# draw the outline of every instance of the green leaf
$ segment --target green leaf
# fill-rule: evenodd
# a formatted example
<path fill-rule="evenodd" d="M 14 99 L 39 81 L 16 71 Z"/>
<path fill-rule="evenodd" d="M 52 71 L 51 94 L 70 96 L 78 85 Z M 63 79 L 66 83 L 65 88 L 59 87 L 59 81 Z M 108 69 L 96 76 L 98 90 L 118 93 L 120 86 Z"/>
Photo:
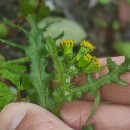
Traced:
<path fill-rule="evenodd" d="M 39 1 L 40 0 L 20 0 L 19 3 L 20 9 L 24 17 L 25 17 L 30 14 L 32 14 L 38 5 Z"/>
<path fill-rule="evenodd" d="M 21 78 L 21 83 L 19 87 L 20 87 L 20 91 L 23 90 L 28 90 L 33 88 L 33 85 L 31 81 L 30 80 L 29 76 L 25 76 Z"/>
<path fill-rule="evenodd" d="M 37 24 L 35 22 L 33 17 L 32 16 L 28 16 L 27 19 L 31 26 L 31 30 L 28 35 L 29 37 L 28 41 L 29 45 L 26 50 L 26 55 L 30 58 L 31 62 L 30 69 L 30 80 L 31 80 L 35 90 L 36 94 L 36 100 L 39 105 L 45 108 L 47 108 L 49 107 L 48 104 L 49 101 L 48 100 L 49 90 L 48 92 L 49 82 L 45 82 L 48 77 L 49 79 L 49 74 L 45 72 L 45 68 L 47 63 L 47 61 L 45 57 L 44 52 L 46 51 L 43 42 L 42 43 L 43 38 L 42 33 L 43 35 L 42 29 L 38 28 Z"/>
<path fill-rule="evenodd" d="M 58 36 L 54 38 L 55 41 L 59 39 L 62 39 L 64 35 L 64 32 L 62 32 L 62 33 L 58 35 Z"/>
<path fill-rule="evenodd" d="M 127 0 L 129 4 L 130 4 L 130 0 Z"/>
<path fill-rule="evenodd" d="M 112 27 L 114 30 L 115 31 L 119 31 L 120 29 L 120 22 L 117 20 L 115 20 L 114 22 L 113 20 Z"/>
<path fill-rule="evenodd" d="M 8 25 L 3 24 L 5 23 L 0 23 L 0 38 L 3 38 L 8 34 L 9 30 L 7 26 Z"/>
<path fill-rule="evenodd" d="M 103 28 L 107 28 L 108 27 L 108 23 L 102 19 L 98 17 L 95 17 L 91 20 L 93 20 L 94 24 L 97 24 L 95 25 Z"/>
<path fill-rule="evenodd" d="M 126 55 L 125 58 L 125 60 L 123 64 L 125 64 L 128 72 L 130 72 L 130 55 Z"/>
<path fill-rule="evenodd" d="M 77 23 L 71 20 L 65 18 L 57 17 L 50 17 L 46 18 L 40 21 L 38 25 L 41 28 L 45 26 L 46 26 L 46 24 L 51 22 L 54 21 L 58 21 L 60 22 L 56 22 L 52 24 L 48 27 L 46 32 L 42 35 L 44 35 L 44 37 L 51 36 L 53 38 L 57 37 L 60 34 L 64 31 L 64 35 L 62 39 L 71 39 L 75 40 L 76 43 L 78 43 L 85 38 L 86 38 L 87 34 L 86 36 L 86 33 L 82 27 Z"/>
<path fill-rule="evenodd" d="M 105 5 L 110 3 L 112 1 L 110 0 L 98 0 L 99 3 Z"/>
<path fill-rule="evenodd" d="M 15 96 L 10 90 L 4 83 L 0 82 L 0 109 L 2 109 L 2 108 L 13 100 Z"/>
<path fill-rule="evenodd" d="M 92 125 L 88 125 L 86 126 L 82 126 L 82 130 L 94 130 L 94 126 Z"/>
<path fill-rule="evenodd" d="M 20 84 L 20 79 L 23 75 L 26 70 L 26 67 L 18 64 L 16 63 L 10 63 L 12 64 L 8 64 L 4 66 L 1 72 L 2 77 L 9 80 L 11 82 L 15 85 L 16 85 L 17 88 Z"/>
<path fill-rule="evenodd" d="M 5 62 L 5 60 L 3 56 L 1 54 L 0 57 L 0 73 L 1 73 L 3 66 L 3 65 Z"/>
<path fill-rule="evenodd" d="M 122 79 L 118 79 L 113 82 L 121 86 L 126 86 L 130 85 L 126 82 L 121 80 Z"/>
<path fill-rule="evenodd" d="M 50 15 L 50 11 L 48 7 L 43 4 L 40 4 L 38 11 L 36 13 L 36 20 L 38 21 L 44 18 L 45 17 L 49 16 Z"/>
<path fill-rule="evenodd" d="M 51 56 L 54 63 L 55 73 L 57 73 L 57 80 L 56 78 L 57 82 L 58 82 L 63 85 L 65 82 L 64 72 L 63 74 L 64 70 L 64 67 L 62 61 L 61 62 L 58 58 L 58 52 L 56 47 L 55 42 L 51 37 L 47 37 L 46 40 L 46 47 L 49 53 L 50 52 L 49 56 L 50 55 Z"/>
<path fill-rule="evenodd" d="M 115 62 L 113 61 L 112 61 L 111 57 L 107 57 L 107 66 L 109 70 L 110 71 L 111 71 L 117 66 Z"/>
<path fill-rule="evenodd" d="M 36 18 L 37 22 L 38 21 L 47 16 L 50 15 L 50 11 L 48 7 L 43 3 L 41 2 L 39 5 L 39 0 L 20 0 L 19 2 L 21 13 L 22 13 L 24 17 L 26 17 L 30 14 L 35 14 Z"/>
<path fill-rule="evenodd" d="M 6 24 L 13 27 L 18 29 L 22 31 L 27 35 L 27 32 L 22 26 L 15 24 L 9 20 L 5 18 L 3 20 L 5 24 Z"/>
<path fill-rule="evenodd" d="M 120 41 L 119 41 L 115 43 L 113 47 L 114 47 L 114 48 L 119 54 L 124 55 L 130 55 L 130 42 Z"/>
<path fill-rule="evenodd" d="M 4 43 L 11 46 L 16 47 L 20 49 L 25 50 L 25 47 L 22 46 L 18 44 L 8 40 L 0 39 L 0 42 Z"/>

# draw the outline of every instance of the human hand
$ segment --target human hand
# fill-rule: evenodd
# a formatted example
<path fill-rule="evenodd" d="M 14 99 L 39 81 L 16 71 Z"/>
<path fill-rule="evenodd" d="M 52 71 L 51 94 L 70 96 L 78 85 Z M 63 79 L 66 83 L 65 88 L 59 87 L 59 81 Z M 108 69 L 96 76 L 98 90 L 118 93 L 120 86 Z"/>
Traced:
<path fill-rule="evenodd" d="M 77 130 L 81 130 L 81 126 L 84 125 L 86 119 L 87 119 L 88 115 L 91 110 L 93 97 L 89 96 L 90 95 L 85 95 L 84 98 L 85 100 L 86 98 L 90 101 L 75 101 L 72 103 L 65 103 L 62 108 L 61 111 L 61 116 L 62 120 L 66 123 L 63 123 L 62 121 L 46 110 L 36 105 L 29 103 L 12 103 L 8 105 L 4 108 L 0 114 L 0 130 L 73 130 L 73 129 Z M 100 92 L 102 101 L 104 101 L 108 100 L 113 102 L 113 104 L 101 104 L 89 123 L 93 123 L 95 128 L 95 130 L 130 130 L 130 86 L 126 87 L 120 87 L 116 85 L 112 84 L 113 85 L 108 85 L 103 87 Z M 122 76 L 121 77 L 121 78 L 129 83 L 130 83 L 130 73 L 128 73 Z M 119 64 L 123 61 L 123 57 L 119 57 L 117 58 L 113 58 L 114 61 Z M 101 73 L 95 75 L 96 79 L 97 78 L 106 73 L 108 69 L 104 69 Z M 105 59 L 101 59 L 101 63 L 105 65 Z"/>

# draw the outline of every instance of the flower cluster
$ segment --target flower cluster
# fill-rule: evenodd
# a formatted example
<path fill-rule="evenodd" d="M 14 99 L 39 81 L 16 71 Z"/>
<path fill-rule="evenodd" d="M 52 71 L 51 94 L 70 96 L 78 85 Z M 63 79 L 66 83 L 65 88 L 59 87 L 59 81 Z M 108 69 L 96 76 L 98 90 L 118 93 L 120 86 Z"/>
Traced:
<path fill-rule="evenodd" d="M 84 40 L 84 42 L 83 40 L 80 44 L 80 48 L 77 54 L 74 55 L 73 59 L 71 59 L 72 62 L 71 63 L 75 65 L 77 69 L 78 68 L 80 70 L 82 70 L 86 72 L 87 73 L 91 73 L 96 72 L 100 70 L 101 70 L 100 63 L 98 59 L 96 57 L 91 55 L 91 52 L 93 52 L 95 48 L 95 46 L 94 46 L 89 42 Z M 64 56 L 72 54 L 74 54 L 73 50 L 74 44 L 75 44 L 73 40 L 62 40 L 60 44 L 63 49 L 63 54 Z"/>

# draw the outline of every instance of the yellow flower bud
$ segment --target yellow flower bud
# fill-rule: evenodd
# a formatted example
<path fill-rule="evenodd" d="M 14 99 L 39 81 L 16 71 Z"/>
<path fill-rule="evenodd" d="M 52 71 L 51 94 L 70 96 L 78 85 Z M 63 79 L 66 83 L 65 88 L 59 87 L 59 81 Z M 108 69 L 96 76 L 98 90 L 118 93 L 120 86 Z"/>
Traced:
<path fill-rule="evenodd" d="M 93 51 L 94 51 L 95 47 L 96 46 L 94 46 L 89 42 L 84 40 L 84 42 L 83 40 L 80 44 L 81 46 L 86 48 L 89 52 L 89 53 Z"/>
<path fill-rule="evenodd" d="M 91 73 L 96 72 L 100 70 L 100 63 L 98 59 L 94 56 L 93 57 L 91 62 L 85 69 L 85 70 L 87 73 Z"/>
<path fill-rule="evenodd" d="M 76 56 L 76 60 L 79 60 L 82 55 L 91 53 L 95 48 L 90 42 L 84 40 L 84 42 L 83 40 L 80 44 L 80 49 Z"/>
<path fill-rule="evenodd" d="M 73 53 L 74 40 L 73 42 L 73 40 L 62 40 L 60 44 L 61 45 L 63 49 L 63 53 L 64 55 L 68 54 Z"/>
<path fill-rule="evenodd" d="M 81 57 L 77 62 L 76 64 L 78 68 L 83 70 L 84 69 L 91 63 L 93 59 L 91 55 L 89 54 L 88 54 L 81 56 Z"/>

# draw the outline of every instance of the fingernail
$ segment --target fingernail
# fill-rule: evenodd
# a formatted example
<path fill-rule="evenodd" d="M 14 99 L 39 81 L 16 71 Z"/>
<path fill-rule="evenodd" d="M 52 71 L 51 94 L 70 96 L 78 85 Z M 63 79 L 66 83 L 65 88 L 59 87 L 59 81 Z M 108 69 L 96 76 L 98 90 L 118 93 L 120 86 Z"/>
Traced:
<path fill-rule="evenodd" d="M 20 112 L 16 114 L 12 120 L 11 125 L 9 130 L 15 130 L 16 128 L 22 120 L 26 114 L 26 112 L 24 111 L 20 111 Z"/>
<path fill-rule="evenodd" d="M 8 105 L 0 112 L 0 130 L 16 130 L 17 127 L 22 120 L 25 116 L 27 112 L 26 109 L 24 109 L 23 105 L 19 103 L 12 103 Z"/>

